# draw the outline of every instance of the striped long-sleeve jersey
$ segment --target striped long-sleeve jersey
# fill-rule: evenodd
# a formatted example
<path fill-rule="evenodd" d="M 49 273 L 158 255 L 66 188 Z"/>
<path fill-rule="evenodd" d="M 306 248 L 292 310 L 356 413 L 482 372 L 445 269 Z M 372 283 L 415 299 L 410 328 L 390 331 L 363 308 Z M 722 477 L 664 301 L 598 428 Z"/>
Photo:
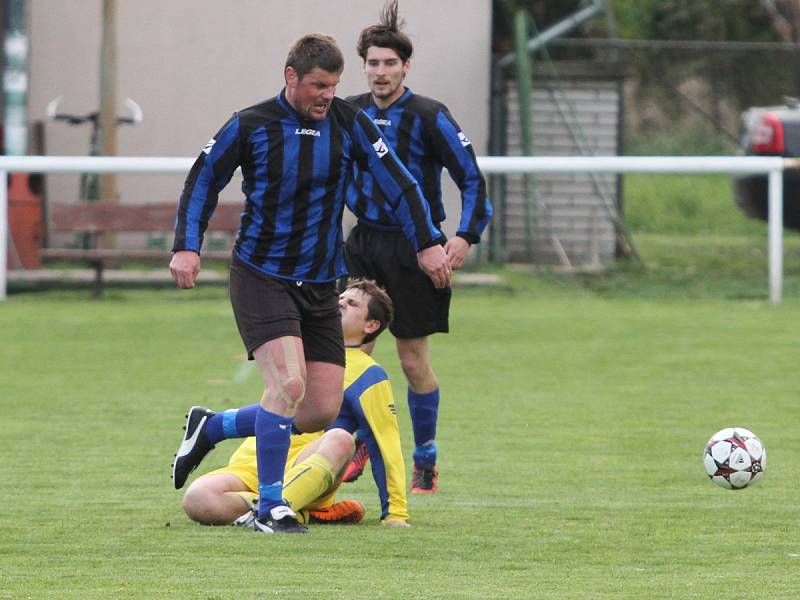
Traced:
<path fill-rule="evenodd" d="M 462 207 L 457 234 L 471 243 L 477 243 L 492 214 L 492 206 L 486 192 L 485 181 L 479 169 L 472 144 L 443 104 L 430 98 L 415 94 L 407 87 L 402 96 L 386 109 L 379 109 L 369 93 L 347 98 L 363 109 L 378 127 L 386 140 L 421 186 L 434 222 L 438 225 L 444 221 L 446 216 L 442 200 L 441 177 L 442 168 L 446 168 L 461 191 Z M 391 211 L 389 199 L 383 194 L 381 187 L 371 173 L 357 169 L 347 193 L 347 206 L 362 221 L 377 228 L 400 229 L 400 223 Z"/>
<path fill-rule="evenodd" d="M 334 97 L 329 114 L 321 122 L 303 118 L 293 109 L 282 92 L 277 96 L 234 114 L 205 147 L 195 162 L 186 180 L 177 211 L 173 251 L 188 250 L 200 252 L 206 227 L 217 204 L 219 192 L 227 185 L 236 169 L 241 166 L 245 204 L 233 251 L 244 263 L 270 276 L 306 282 L 329 282 L 346 274 L 343 256 L 342 223 L 346 182 L 354 166 L 371 174 L 414 249 L 418 250 L 440 242 L 441 234 L 431 220 L 428 206 L 416 181 L 389 148 L 370 118 L 353 104 Z"/>
<path fill-rule="evenodd" d="M 351 432 L 358 431 L 368 447 L 373 477 L 378 489 L 381 505 L 381 519 L 389 518 L 409 520 L 405 487 L 405 468 L 395 406 L 390 382 L 384 369 L 367 354 L 356 348 L 347 348 L 345 378 L 343 401 L 339 416 L 329 428 L 340 427 Z"/>

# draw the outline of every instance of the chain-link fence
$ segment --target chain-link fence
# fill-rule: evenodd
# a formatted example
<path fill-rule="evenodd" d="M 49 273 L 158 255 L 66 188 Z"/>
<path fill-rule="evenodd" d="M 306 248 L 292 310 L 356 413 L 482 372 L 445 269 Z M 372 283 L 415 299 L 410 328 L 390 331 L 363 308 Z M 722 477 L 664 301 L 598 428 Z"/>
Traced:
<path fill-rule="evenodd" d="M 782 104 L 785 96 L 800 96 L 800 45 L 697 42 L 635 42 L 567 39 L 558 41 L 535 56 L 531 104 L 535 155 L 729 155 L 739 153 L 740 113 L 752 105 Z M 637 254 L 626 224 L 623 196 L 625 189 L 623 178 L 597 181 L 578 174 L 573 178 L 538 176 L 531 185 L 519 177 L 504 177 L 492 187 L 497 214 L 492 230 L 494 260 L 583 267 L 611 264 L 615 256 Z M 519 102 L 513 68 L 502 73 L 503 83 L 494 87 L 494 93 L 501 96 L 502 114 L 492 116 L 493 154 L 519 155 Z"/>

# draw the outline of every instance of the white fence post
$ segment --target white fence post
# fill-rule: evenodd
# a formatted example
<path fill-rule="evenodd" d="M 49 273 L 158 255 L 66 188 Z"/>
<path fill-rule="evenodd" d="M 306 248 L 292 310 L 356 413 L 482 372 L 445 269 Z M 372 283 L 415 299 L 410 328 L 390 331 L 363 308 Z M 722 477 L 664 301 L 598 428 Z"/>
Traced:
<path fill-rule="evenodd" d="M 783 172 L 778 169 L 771 169 L 768 175 L 768 224 L 769 246 L 769 278 L 770 300 L 774 305 L 782 302 L 783 272 Z"/>
<path fill-rule="evenodd" d="M 7 293 L 8 250 L 9 230 L 8 189 L 7 182 L 8 172 L 0 170 L 0 302 L 5 301 Z"/>

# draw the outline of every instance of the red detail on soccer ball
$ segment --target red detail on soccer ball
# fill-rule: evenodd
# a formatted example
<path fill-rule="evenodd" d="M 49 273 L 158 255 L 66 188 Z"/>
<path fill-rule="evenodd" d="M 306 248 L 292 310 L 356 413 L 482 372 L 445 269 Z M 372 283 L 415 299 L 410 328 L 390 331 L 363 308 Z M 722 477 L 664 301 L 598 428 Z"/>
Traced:
<path fill-rule="evenodd" d="M 705 471 L 712 481 L 727 489 L 742 489 L 756 482 L 762 477 L 766 467 L 766 451 L 760 439 L 751 431 L 740 427 L 722 429 L 712 436 L 705 447 L 703 458 Z"/>

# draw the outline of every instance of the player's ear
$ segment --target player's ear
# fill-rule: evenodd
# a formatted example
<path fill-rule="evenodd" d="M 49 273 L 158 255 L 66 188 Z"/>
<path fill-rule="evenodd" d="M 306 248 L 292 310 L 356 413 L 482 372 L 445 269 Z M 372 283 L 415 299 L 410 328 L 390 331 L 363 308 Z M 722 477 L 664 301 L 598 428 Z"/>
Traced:
<path fill-rule="evenodd" d="M 296 70 L 291 66 L 287 66 L 285 69 L 285 80 L 287 87 L 295 88 L 299 80 Z"/>
<path fill-rule="evenodd" d="M 380 329 L 381 322 L 376 319 L 371 319 L 366 321 L 364 327 L 364 331 L 365 335 L 369 335 Z"/>
<path fill-rule="evenodd" d="M 408 73 L 411 67 L 411 60 L 410 58 L 404 62 L 403 67 L 403 76 L 405 77 Z"/>

